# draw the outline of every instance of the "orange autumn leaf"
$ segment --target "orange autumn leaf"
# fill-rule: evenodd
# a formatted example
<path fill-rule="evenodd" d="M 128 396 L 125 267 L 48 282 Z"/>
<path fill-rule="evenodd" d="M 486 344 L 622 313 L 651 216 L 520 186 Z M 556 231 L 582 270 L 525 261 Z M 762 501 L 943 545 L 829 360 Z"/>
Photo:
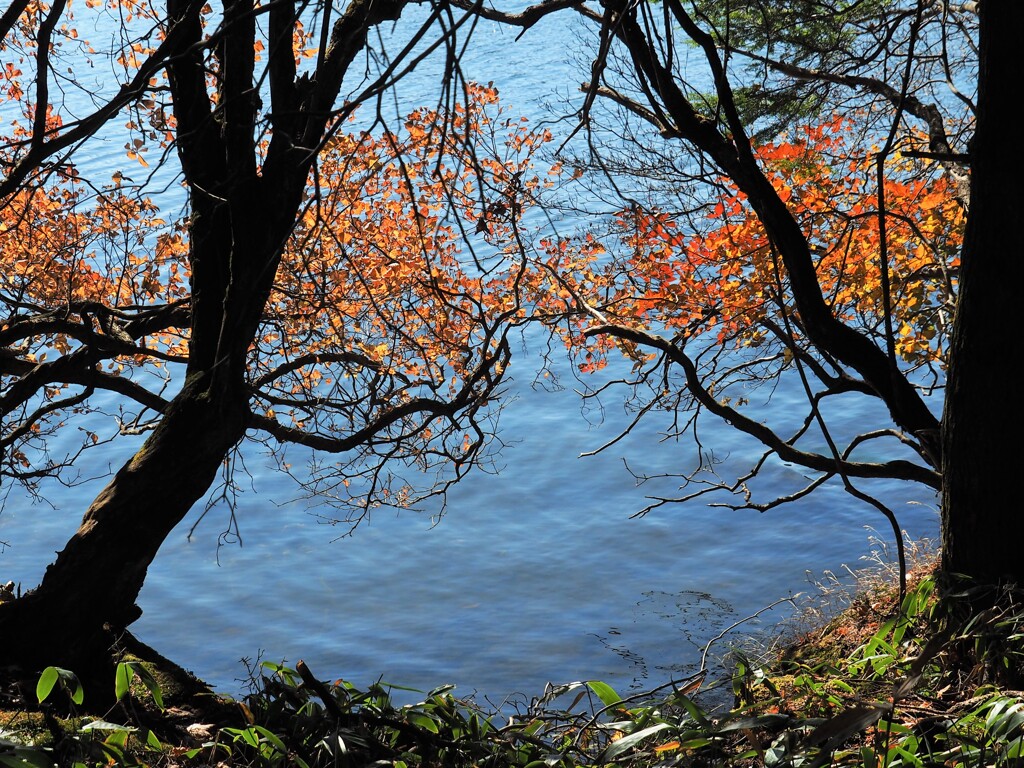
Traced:
<path fill-rule="evenodd" d="M 583 242 L 568 240 L 545 243 L 549 258 L 561 276 L 561 284 L 547 284 L 549 307 L 570 296 L 588 297 L 610 322 L 644 329 L 655 328 L 683 332 L 690 338 L 705 336 L 714 343 L 756 347 L 764 341 L 766 323 L 782 324 L 778 303 L 785 300 L 785 272 L 758 217 L 736 191 L 709 204 L 701 227 L 689 216 L 685 227 L 669 210 L 635 205 L 616 214 L 608 247 L 616 255 L 599 268 Z M 835 316 L 883 344 L 885 306 L 873 155 L 847 144 L 846 122 L 838 120 L 807 128 L 790 138 L 760 147 L 757 153 L 768 177 L 802 229 L 814 256 L 821 291 Z M 943 364 L 956 287 L 965 213 L 952 181 L 905 163 L 894 165 L 884 184 L 889 292 L 895 323 L 895 352 L 908 366 Z M 599 339 L 568 335 L 565 343 L 587 349 L 579 368 L 586 373 L 598 369 L 612 345 Z M 594 318 L 583 317 L 581 329 Z"/>
<path fill-rule="evenodd" d="M 652 750 L 657 754 L 677 750 L 682 746 L 678 739 L 655 746 Z"/>
<path fill-rule="evenodd" d="M 503 114 L 494 87 L 470 85 L 471 103 L 454 107 L 454 115 L 419 109 L 409 114 L 403 134 L 340 133 L 332 137 L 309 181 L 306 204 L 287 244 L 261 328 L 250 351 L 253 378 L 277 394 L 297 402 L 344 390 L 347 376 L 402 376 L 410 398 L 418 380 L 449 381 L 454 392 L 479 362 L 470 350 L 490 347 L 488 316 L 519 311 L 505 259 L 517 220 L 530 200 L 529 189 L 544 183 L 530 172 L 532 152 L 551 136 L 534 132 Z M 5 202 L 0 214 L 0 288 L 41 308 L 77 312 L 80 324 L 93 323 L 95 333 L 116 333 L 116 328 L 101 328 L 88 306 L 135 312 L 190 301 L 190 265 L 187 221 L 167 222 L 151 199 L 137 196 L 120 170 L 100 189 L 67 173 L 55 175 L 49 185 L 27 189 Z M 180 323 L 132 341 L 139 354 L 116 356 L 104 365 L 120 373 L 126 365 L 160 367 L 170 360 L 183 362 L 189 354 L 187 314 Z M 452 210 L 473 228 L 486 219 L 488 243 L 495 248 L 494 269 L 483 277 L 462 252 L 463 236 L 452 217 Z M 506 155 L 469 157 L 470 136 L 503 137 Z M 307 412 L 278 403 L 260 412 L 301 427 L 311 422 Z M 77 341 L 63 333 L 39 340 L 64 354 L 75 350 Z M 126 145 L 126 159 L 142 163 L 143 143 L 138 138 Z M 451 133 L 445 145 L 437 140 L 445 121 Z"/>

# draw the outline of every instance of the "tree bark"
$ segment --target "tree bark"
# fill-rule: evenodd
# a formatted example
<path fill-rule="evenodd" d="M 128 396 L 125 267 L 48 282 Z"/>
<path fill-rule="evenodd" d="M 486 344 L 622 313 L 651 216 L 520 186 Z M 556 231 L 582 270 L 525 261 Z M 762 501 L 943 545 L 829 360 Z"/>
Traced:
<path fill-rule="evenodd" d="M 248 419 L 247 398 L 242 390 L 217 392 L 209 386 L 210 376 L 193 376 L 169 406 L 159 426 L 132 459 L 116 475 L 90 506 L 79 528 L 46 572 L 40 586 L 15 602 L 0 604 L 0 645 L 4 650 L 4 661 L 32 668 L 53 664 L 67 667 L 82 675 L 109 656 L 100 646 L 108 642 L 109 632 L 126 627 L 141 613 L 135 604 L 149 566 L 167 535 L 210 487 L 227 451 L 243 437 Z"/>
<path fill-rule="evenodd" d="M 1021 405 L 1012 377 L 1020 374 L 1011 368 L 1020 327 L 1020 299 L 1022 288 L 1022 225 L 1024 217 L 1024 166 L 1019 127 L 1020 82 L 1024 82 L 1024 58 L 1019 47 L 1024 35 L 1024 4 L 1009 0 L 994 0 L 980 4 L 980 58 L 977 127 L 972 146 L 971 206 L 964 241 L 957 310 L 950 352 L 950 363 L 943 421 L 943 569 L 985 582 L 1008 581 L 1024 584 L 1024 561 L 1019 534 L 1021 502 L 1016 480 L 1021 469 L 1021 448 L 1013 442 L 1019 433 Z"/>
<path fill-rule="evenodd" d="M 135 603 L 150 565 L 167 536 L 211 486 L 228 452 L 243 438 L 251 420 L 246 354 L 259 328 L 285 244 L 294 227 L 307 178 L 349 65 L 365 46 L 370 27 L 399 17 L 407 0 L 353 0 L 334 25 L 330 44 L 314 78 L 296 78 L 291 41 L 297 12 L 289 0 L 275 3 L 271 13 L 276 36 L 271 63 L 273 118 L 276 130 L 262 170 L 257 162 L 259 88 L 254 86 L 256 12 L 253 0 L 225 0 L 225 29 L 214 51 L 218 95 L 212 101 L 207 87 L 211 64 L 203 49 L 202 1 L 168 0 L 169 39 L 174 43 L 167 70 L 177 125 L 177 150 L 190 195 L 190 347 L 184 387 L 164 410 L 160 425 L 89 507 L 76 534 L 48 569 L 40 585 L 16 601 L 0 604 L 0 656 L 4 665 L 20 665 L 28 671 L 52 664 L 72 669 L 101 702 L 112 693 L 110 642 L 141 613 Z"/>

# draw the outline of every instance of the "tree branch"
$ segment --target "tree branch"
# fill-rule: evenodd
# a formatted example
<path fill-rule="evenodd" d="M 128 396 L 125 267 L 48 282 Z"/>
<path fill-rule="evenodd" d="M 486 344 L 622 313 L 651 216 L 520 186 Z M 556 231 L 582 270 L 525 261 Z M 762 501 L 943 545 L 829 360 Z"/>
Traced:
<path fill-rule="evenodd" d="M 832 313 L 823 296 L 810 249 L 801 227 L 745 147 L 745 139 L 738 146 L 721 134 L 714 123 L 698 114 L 675 81 L 673 73 L 666 69 L 634 17 L 636 12 L 619 3 L 622 19 L 615 27 L 617 35 L 630 53 L 634 64 L 654 87 L 681 136 L 710 157 L 747 197 L 772 243 L 782 257 L 802 324 L 810 340 L 825 352 L 857 371 L 887 405 L 895 422 L 919 438 L 926 447 L 933 466 L 941 466 L 941 450 L 938 440 L 938 421 L 907 379 L 892 370 L 888 356 L 866 337 L 837 319 Z M 719 100 L 732 101 L 731 90 L 719 88 Z M 717 54 L 705 47 L 706 54 L 713 59 Z M 733 105 L 725 108 L 730 113 L 736 110 Z"/>
<path fill-rule="evenodd" d="M 46 159 L 90 137 L 111 120 L 121 108 L 137 100 L 150 89 L 150 81 L 178 50 L 183 42 L 183 33 L 173 21 L 166 37 L 153 53 L 140 66 L 135 76 L 118 90 L 117 94 L 89 116 L 78 121 L 66 124 L 63 129 L 47 141 L 32 144 L 10 169 L 6 177 L 0 183 L 0 199 L 13 194 L 30 175 L 37 170 Z M 205 0 L 190 0 L 197 13 L 203 6 Z"/>
<path fill-rule="evenodd" d="M 667 340 L 645 331 L 612 324 L 598 324 L 584 331 L 586 336 L 609 335 L 664 352 L 673 362 L 681 367 L 684 373 L 688 390 L 703 407 L 741 431 L 752 436 L 771 449 L 784 461 L 791 461 L 816 471 L 831 473 L 843 472 L 852 477 L 873 478 L 893 478 L 910 480 L 938 489 L 941 479 L 936 471 L 902 460 L 896 460 L 880 463 L 838 462 L 833 458 L 800 450 L 781 438 L 766 426 L 745 416 L 739 411 L 721 403 L 703 387 L 694 364 L 681 348 Z"/>

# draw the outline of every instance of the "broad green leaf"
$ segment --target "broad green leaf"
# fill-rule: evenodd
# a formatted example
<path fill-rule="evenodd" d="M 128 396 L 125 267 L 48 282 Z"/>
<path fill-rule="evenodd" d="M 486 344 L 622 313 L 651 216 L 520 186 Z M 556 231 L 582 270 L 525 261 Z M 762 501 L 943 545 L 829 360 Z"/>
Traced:
<path fill-rule="evenodd" d="M 146 667 L 140 663 L 132 662 L 132 668 L 146 687 L 150 692 L 156 705 L 159 709 L 163 710 L 164 706 L 161 687 L 156 679 Z"/>
<path fill-rule="evenodd" d="M 253 727 L 261 736 L 264 739 L 282 754 L 287 754 L 288 750 L 284 743 L 276 734 L 264 727 L 257 725 Z"/>
<path fill-rule="evenodd" d="M 39 768 L 55 768 L 57 764 L 53 760 L 49 750 L 35 747 L 27 747 L 18 745 L 9 751 L 0 754 L 0 766 L 7 768 L 24 768 L 28 767 Z"/>
<path fill-rule="evenodd" d="M 705 737 L 699 737 L 680 742 L 678 749 L 683 750 L 694 750 L 708 745 L 712 743 L 712 739 Z"/>
<path fill-rule="evenodd" d="M 621 738 L 611 743 L 604 751 L 601 756 L 601 761 L 609 761 L 629 750 L 641 741 L 656 733 L 671 727 L 668 723 L 660 723 L 659 724 L 642 729 Z"/>
<path fill-rule="evenodd" d="M 81 727 L 80 731 L 88 731 L 97 730 L 110 731 L 130 733 L 137 730 L 133 727 L 102 720 L 95 720 Z"/>
<path fill-rule="evenodd" d="M 113 730 L 110 734 L 104 741 L 102 745 L 104 749 L 113 754 L 123 754 L 127 746 L 131 734 L 125 730 Z"/>
<path fill-rule="evenodd" d="M 735 731 L 769 727 L 770 728 L 777 728 L 783 726 L 792 719 L 789 715 L 778 713 L 765 713 L 767 714 L 740 718 L 727 722 L 717 729 L 717 733 L 726 733 Z"/>
<path fill-rule="evenodd" d="M 153 731 L 147 729 L 140 735 L 144 736 L 144 740 L 147 745 L 155 750 L 161 750 L 163 746 L 159 739 Z"/>
<path fill-rule="evenodd" d="M 76 704 L 82 704 L 84 700 L 84 689 L 80 681 L 75 674 L 75 673 L 69 670 L 57 667 L 56 669 L 64 687 L 70 692 L 72 702 Z"/>
<path fill-rule="evenodd" d="M 587 685 L 599 698 L 606 706 L 612 706 L 620 702 L 621 698 L 610 686 L 603 682 L 594 680 L 595 681 L 588 681 Z"/>
<path fill-rule="evenodd" d="M 527 725 L 520 728 L 521 732 L 528 736 L 534 736 L 540 728 L 544 725 L 544 721 L 538 718 L 532 721 Z"/>
<path fill-rule="evenodd" d="M 128 691 L 133 674 L 128 663 L 122 662 L 117 665 L 115 675 L 115 697 L 117 701 L 120 701 Z"/>
<path fill-rule="evenodd" d="M 40 704 L 48 698 L 59 677 L 58 669 L 53 666 L 48 666 L 43 671 L 38 679 L 36 692 L 38 701 Z"/>
<path fill-rule="evenodd" d="M 260 741 L 254 730 L 253 730 L 255 726 L 242 730 L 239 734 L 243 740 L 249 745 L 255 748 L 260 747 Z"/>
<path fill-rule="evenodd" d="M 1006 761 L 1011 761 L 1019 760 L 1024 752 L 1024 744 L 1020 738 L 1016 738 L 1011 743 L 1009 747 L 1003 756 Z M 1008 765 L 1012 763 L 1007 762 Z"/>
<path fill-rule="evenodd" d="M 986 719 L 986 724 L 991 734 L 995 737 L 1005 739 L 1018 737 L 1024 723 L 1024 702 L 1012 699 L 1004 699 L 995 704 Z"/>
<path fill-rule="evenodd" d="M 110 737 L 100 744 L 100 748 L 107 759 L 106 763 L 109 765 L 115 765 L 120 766 L 126 764 L 124 749 Z"/>
<path fill-rule="evenodd" d="M 409 722 L 419 727 L 436 734 L 438 733 L 438 725 L 433 719 L 424 715 L 417 713 L 409 713 L 408 718 Z"/>
<path fill-rule="evenodd" d="M 687 697 L 680 697 L 678 702 L 687 712 L 692 720 L 698 725 L 704 728 L 708 728 L 711 724 L 704 712 Z"/>

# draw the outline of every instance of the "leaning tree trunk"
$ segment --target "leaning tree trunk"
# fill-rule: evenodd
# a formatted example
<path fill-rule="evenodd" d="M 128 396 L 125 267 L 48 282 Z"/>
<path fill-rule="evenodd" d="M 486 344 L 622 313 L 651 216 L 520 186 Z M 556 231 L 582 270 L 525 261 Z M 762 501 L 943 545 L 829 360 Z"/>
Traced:
<path fill-rule="evenodd" d="M 91 504 L 76 533 L 46 572 L 40 586 L 15 601 L 0 605 L 0 652 L 4 664 L 17 664 L 29 673 L 49 664 L 71 668 L 93 691 L 93 706 L 112 692 L 110 643 L 114 637 L 141 614 L 135 603 L 150 565 L 167 536 L 211 486 L 228 452 L 244 437 L 250 417 L 245 357 L 262 315 L 279 258 L 279 250 L 259 244 L 283 241 L 282 229 L 290 224 L 287 214 L 275 218 L 265 206 L 255 204 L 240 212 L 193 197 L 194 215 L 190 225 L 190 257 L 193 284 L 189 364 L 182 390 L 165 408 L 159 426 Z"/>
<path fill-rule="evenodd" d="M 371 27 L 400 18 L 406 0 L 352 0 L 334 22 L 315 74 L 297 74 L 292 42 L 301 9 L 293 0 L 270 3 L 267 20 L 271 33 L 266 74 L 272 109 L 262 110 L 263 75 L 255 75 L 258 5 L 252 0 L 224 3 L 225 24 L 210 57 L 201 1 L 167 0 L 167 21 L 177 43 L 166 69 L 177 124 L 176 147 L 190 195 L 189 256 L 191 286 L 189 358 L 185 386 L 166 408 L 158 428 L 90 506 L 78 531 L 47 571 L 39 587 L 13 602 L 0 604 L 0 665 L 63 665 L 79 673 L 110 664 L 105 643 L 140 614 L 135 604 L 148 568 L 166 537 L 208 490 L 228 451 L 243 438 L 251 415 L 246 377 L 247 354 L 261 321 L 284 246 L 293 231 L 315 152 L 336 116 L 333 108 L 349 65 L 365 47 Z M 266 134 L 265 119 L 274 127 L 265 155 L 256 142 Z M 209 92 L 211 73 L 217 82 L 216 99 Z"/>
<path fill-rule="evenodd" d="M 1024 3 L 1007 0 L 980 3 L 980 60 L 977 126 L 972 148 L 971 206 L 963 248 L 957 312 L 950 352 L 950 364 L 943 422 L 943 568 L 950 573 L 960 573 L 987 583 L 1008 580 L 1024 586 L 1024 555 L 1020 538 L 1021 492 L 1017 485 L 1022 453 L 1018 443 L 1021 404 L 1014 380 L 1019 374 L 1012 366 L 1019 345 L 1024 229 L 1024 163 L 1019 126 L 1020 83 L 1024 82 L 1024 56 L 1019 48 L 1024 35 Z"/>
<path fill-rule="evenodd" d="M 140 612 L 135 603 L 149 566 L 165 538 L 210 487 L 227 451 L 243 437 L 248 413 L 247 399 L 241 390 L 215 392 L 208 375 L 191 377 L 179 395 L 172 401 L 157 429 L 128 463 L 124 465 L 89 507 L 79 528 L 47 571 L 39 587 L 13 602 L 0 605 L 0 646 L 5 664 L 16 663 L 29 670 L 52 664 L 67 667 L 84 676 L 110 662 L 108 650 L 111 634 L 133 622 Z M 103 684 L 112 686 L 112 677 Z"/>

